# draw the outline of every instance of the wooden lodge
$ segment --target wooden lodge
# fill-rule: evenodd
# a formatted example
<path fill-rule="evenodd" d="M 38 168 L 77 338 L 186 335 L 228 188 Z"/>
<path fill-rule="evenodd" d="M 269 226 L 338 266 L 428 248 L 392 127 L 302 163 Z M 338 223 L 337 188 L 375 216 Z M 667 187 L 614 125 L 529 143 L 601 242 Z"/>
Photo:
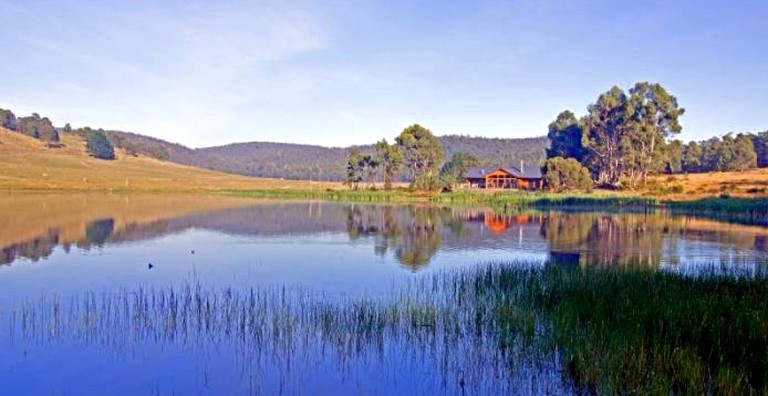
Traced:
<path fill-rule="evenodd" d="M 472 168 L 468 170 L 465 176 L 465 186 L 469 188 L 482 189 L 509 189 L 532 190 L 539 190 L 543 189 L 543 177 L 540 168 L 534 167 L 528 168 L 520 167 L 523 169 L 511 167 L 487 168 Z"/>

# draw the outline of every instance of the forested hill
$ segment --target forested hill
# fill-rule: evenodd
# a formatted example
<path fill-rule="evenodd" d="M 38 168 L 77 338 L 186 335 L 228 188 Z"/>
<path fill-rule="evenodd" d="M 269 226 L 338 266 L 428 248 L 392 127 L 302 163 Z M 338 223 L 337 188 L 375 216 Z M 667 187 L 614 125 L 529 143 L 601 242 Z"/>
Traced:
<path fill-rule="evenodd" d="M 140 154 L 179 163 L 232 173 L 261 177 L 339 181 L 345 179 L 346 165 L 351 147 L 344 148 L 282 143 L 257 142 L 239 143 L 222 146 L 198 149 L 191 149 L 184 146 L 141 135 L 115 131 L 109 131 L 108 135 L 115 145 L 125 148 Z M 545 158 L 544 150 L 547 144 L 546 137 L 515 139 L 507 139 L 458 136 L 453 135 L 438 137 L 443 146 L 448 160 L 454 152 L 465 152 L 473 155 L 488 165 L 518 164 L 521 159 L 532 166 L 540 164 Z M 364 152 L 373 152 L 373 145 L 358 147 Z"/>
<path fill-rule="evenodd" d="M 176 163 L 249 176 L 305 180 L 341 181 L 345 179 L 347 162 L 352 147 L 343 148 L 283 143 L 253 142 L 198 149 L 192 149 L 182 145 L 143 135 L 119 131 L 103 131 L 113 145 L 124 150 L 127 155 L 151 157 Z M 530 166 L 539 166 L 544 160 L 548 140 L 544 137 L 515 139 L 488 138 L 452 135 L 437 137 L 444 149 L 446 162 L 457 152 L 462 152 L 475 156 L 484 166 L 518 165 L 521 160 Z M 59 146 L 60 133 L 88 134 L 91 128 L 72 129 L 68 124 L 62 128 L 56 128 L 49 119 L 36 114 L 26 117 L 17 117 L 12 111 L 0 109 L 0 126 L 5 128 L 46 142 L 51 148 Z M 359 147 L 364 154 L 374 152 L 373 145 Z"/>

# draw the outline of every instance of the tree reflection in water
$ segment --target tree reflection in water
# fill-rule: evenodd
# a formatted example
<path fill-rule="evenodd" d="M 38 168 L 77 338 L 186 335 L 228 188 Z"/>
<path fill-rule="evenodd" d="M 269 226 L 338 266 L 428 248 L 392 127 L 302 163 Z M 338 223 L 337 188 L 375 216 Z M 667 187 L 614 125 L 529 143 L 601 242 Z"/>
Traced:
<path fill-rule="evenodd" d="M 382 256 L 393 250 L 398 262 L 412 271 L 417 271 L 429 263 L 441 245 L 443 221 L 440 214 L 447 210 L 430 206 L 408 206 L 404 211 L 402 207 L 351 205 L 345 208 L 347 215 L 347 231 L 351 240 L 355 240 L 364 237 L 373 237 L 375 253 Z"/>
<path fill-rule="evenodd" d="M 427 205 L 366 205 L 362 204 L 283 202 L 205 212 L 173 218 L 162 218 L 144 222 L 119 220 L 109 217 L 99 217 L 80 224 L 73 222 L 34 227 L 43 231 L 26 240 L 9 239 L 0 249 L 0 264 L 9 264 L 21 258 L 36 261 L 52 255 L 56 246 L 62 246 L 67 253 L 72 245 L 86 250 L 127 241 L 147 240 L 192 229 L 205 229 L 232 235 L 274 236 L 293 238 L 332 232 L 346 232 L 350 241 L 368 240 L 373 242 L 373 251 L 378 256 L 390 255 L 407 270 L 416 272 L 426 267 L 441 249 L 469 251 L 489 249 L 508 250 L 513 259 L 520 251 L 545 253 L 555 262 L 596 266 L 655 266 L 696 260 L 723 261 L 764 259 L 768 240 L 768 230 L 762 227 L 731 224 L 693 217 L 675 217 L 663 212 L 636 213 L 533 212 L 502 214 L 485 209 L 444 208 Z"/>

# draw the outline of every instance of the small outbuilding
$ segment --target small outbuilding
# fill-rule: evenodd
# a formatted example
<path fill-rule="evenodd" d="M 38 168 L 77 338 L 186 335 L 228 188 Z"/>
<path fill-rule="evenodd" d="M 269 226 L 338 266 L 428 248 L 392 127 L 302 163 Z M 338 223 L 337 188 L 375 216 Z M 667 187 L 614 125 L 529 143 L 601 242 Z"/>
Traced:
<path fill-rule="evenodd" d="M 543 189 L 543 176 L 540 168 L 536 167 L 526 168 L 522 166 L 520 168 L 510 166 L 506 167 L 472 168 L 468 170 L 464 178 L 466 187 L 480 189 L 509 189 L 532 190 L 539 190 Z"/>

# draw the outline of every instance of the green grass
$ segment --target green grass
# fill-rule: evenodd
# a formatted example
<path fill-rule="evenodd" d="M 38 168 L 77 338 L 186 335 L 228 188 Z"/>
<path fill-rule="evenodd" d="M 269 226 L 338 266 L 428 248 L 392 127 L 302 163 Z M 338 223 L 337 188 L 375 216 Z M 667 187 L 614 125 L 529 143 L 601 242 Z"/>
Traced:
<path fill-rule="evenodd" d="M 583 210 L 596 209 L 637 210 L 660 207 L 662 203 L 655 199 L 636 196 L 616 195 L 555 194 L 538 192 L 510 191 L 490 194 L 471 192 L 456 192 L 437 195 L 432 198 L 432 202 L 447 204 L 473 205 L 488 206 L 507 212 L 528 208 L 545 209 L 564 209 Z"/>
<path fill-rule="evenodd" d="M 397 358 L 428 365 L 445 362 L 439 369 L 444 382 L 451 383 L 459 376 L 469 390 L 505 392 L 516 370 L 531 364 L 541 370 L 563 372 L 563 388 L 605 394 L 768 394 L 768 283 L 763 273 L 753 277 L 709 272 L 694 277 L 648 270 L 599 270 L 529 262 L 482 266 L 474 270 L 441 273 L 416 280 L 386 297 L 333 299 L 296 289 L 206 290 L 201 285 L 80 295 L 65 303 L 58 296 L 23 304 L 11 310 L 11 335 L 46 345 L 61 339 L 125 348 L 146 342 L 212 342 L 231 339 L 271 356 L 289 357 L 296 351 L 334 350 L 333 356 L 349 365 L 359 364 L 372 355 L 385 359 L 380 351 L 395 348 Z"/>
<path fill-rule="evenodd" d="M 719 219 L 731 220 L 753 224 L 768 224 L 768 198 L 743 198 L 722 197 L 718 198 L 707 198 L 694 201 L 671 202 L 667 205 L 674 211 L 683 213 L 700 214 Z"/>
<path fill-rule="evenodd" d="M 638 212 L 653 210 L 668 210 L 676 214 L 699 215 L 712 218 L 749 224 L 768 224 L 768 198 L 707 198 L 690 201 L 666 201 L 655 198 L 620 194 L 555 194 L 540 192 L 512 191 L 503 191 L 490 194 L 486 193 L 462 191 L 446 193 L 433 193 L 417 192 L 401 189 L 388 191 L 354 190 L 343 190 L 266 189 L 262 190 L 225 190 L 220 194 L 241 197 L 288 199 L 314 199 L 334 201 L 383 203 L 431 203 L 439 205 L 467 207 L 484 207 L 491 208 L 501 213 L 509 213 L 532 209 L 541 210 L 564 210 Z"/>
<path fill-rule="evenodd" d="M 223 191 L 223 194 L 243 197 L 301 199 L 319 199 L 337 201 L 372 202 L 394 202 L 398 203 L 419 202 L 429 202 L 437 204 L 461 206 L 486 206 L 509 211 L 527 208 L 545 208 L 586 209 L 603 208 L 607 207 L 632 209 L 657 207 L 661 205 L 660 201 L 651 198 L 617 195 L 584 195 L 552 194 L 540 192 L 512 191 L 502 191 L 491 194 L 487 193 L 462 191 L 444 193 L 411 191 L 407 189 L 385 190 L 304 190 L 267 189 L 246 191 L 240 190 L 233 190 Z"/>
<path fill-rule="evenodd" d="M 671 274 L 650 271 L 590 270 L 554 268 L 542 272 L 534 278 L 533 296 L 541 310 L 551 318 L 552 339 L 561 351 L 566 371 L 574 381 L 587 389 L 601 393 L 706 394 L 744 394 L 768 392 L 768 306 L 768 286 L 764 280 L 722 276 L 686 278 Z"/>

